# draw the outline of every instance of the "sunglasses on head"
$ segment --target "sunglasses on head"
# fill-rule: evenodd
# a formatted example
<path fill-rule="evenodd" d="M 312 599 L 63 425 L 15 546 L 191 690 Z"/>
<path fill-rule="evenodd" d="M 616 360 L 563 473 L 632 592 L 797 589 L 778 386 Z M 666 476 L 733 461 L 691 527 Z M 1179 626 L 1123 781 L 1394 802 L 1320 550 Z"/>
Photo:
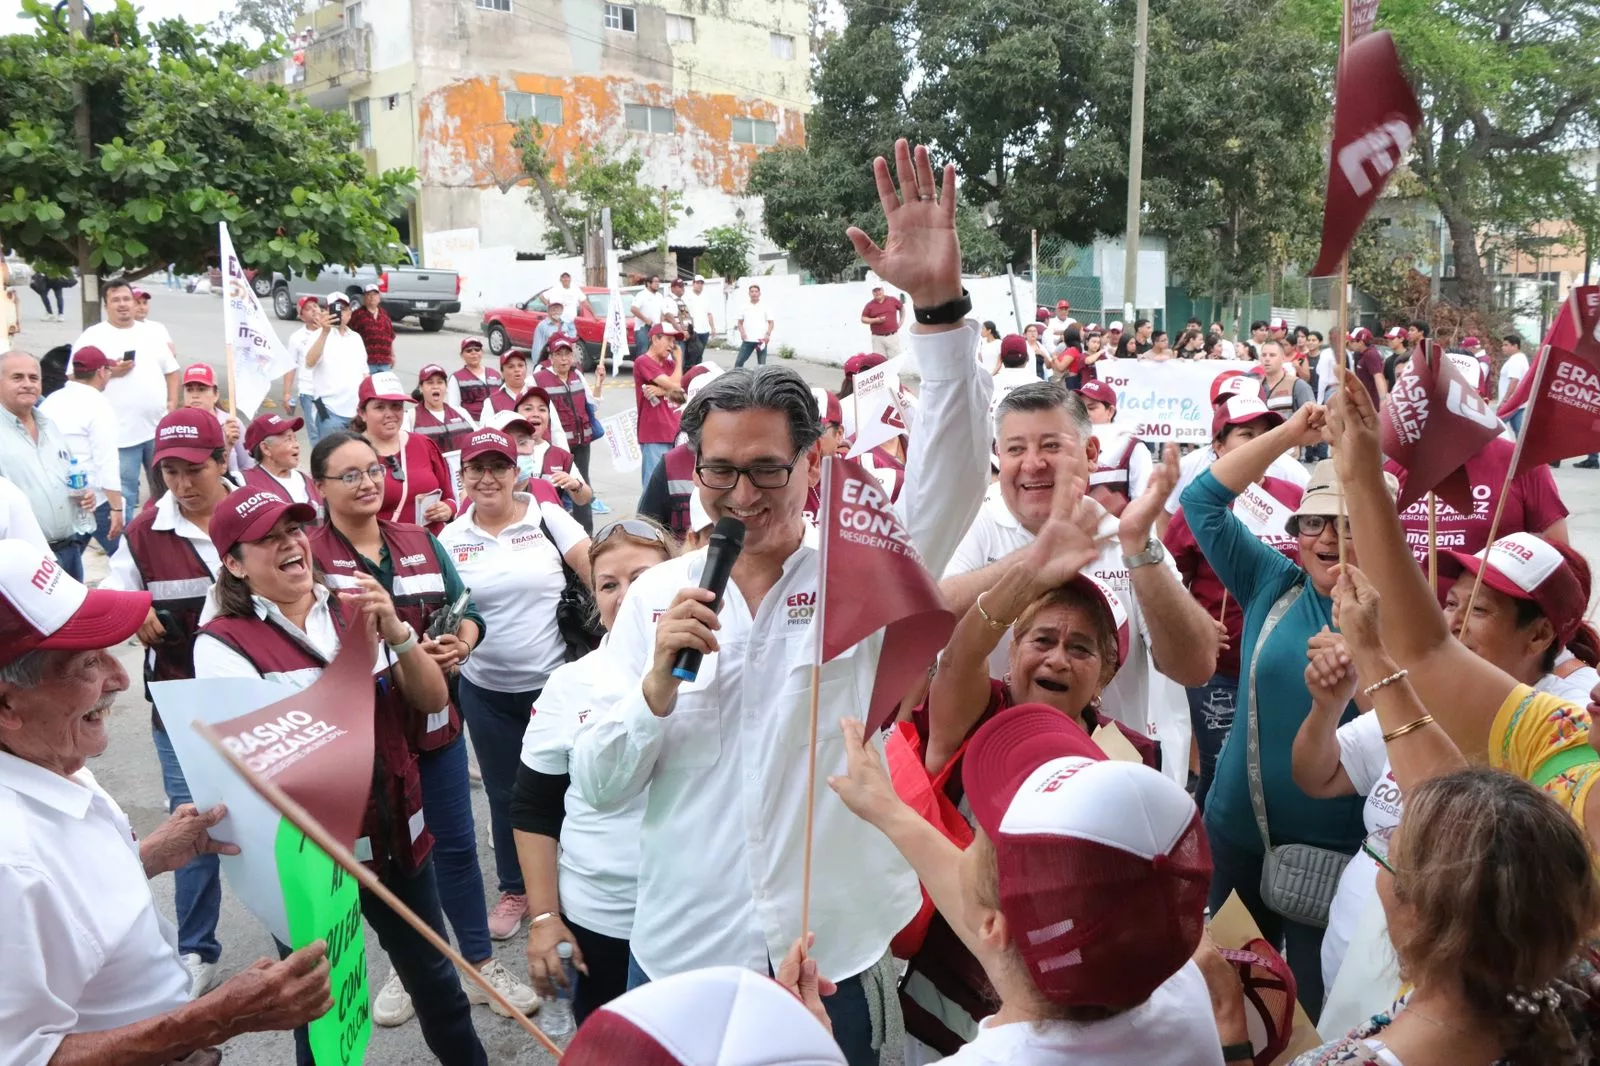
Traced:
<path fill-rule="evenodd" d="M 609 524 L 593 536 L 591 543 L 591 553 L 620 532 L 636 539 L 670 547 L 669 535 L 653 524 L 639 519 L 624 519 Z"/>

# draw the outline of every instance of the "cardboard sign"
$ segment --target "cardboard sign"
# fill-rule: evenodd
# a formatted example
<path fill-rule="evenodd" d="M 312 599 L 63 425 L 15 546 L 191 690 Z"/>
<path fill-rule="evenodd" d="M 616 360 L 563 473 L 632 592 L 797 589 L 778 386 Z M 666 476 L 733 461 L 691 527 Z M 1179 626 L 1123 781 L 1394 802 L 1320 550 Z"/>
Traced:
<path fill-rule="evenodd" d="M 605 430 L 604 440 L 609 450 L 613 467 L 618 472 L 638 471 L 642 465 L 642 455 L 637 436 L 637 409 L 632 409 L 601 419 Z"/>
<path fill-rule="evenodd" d="M 363 1063 L 372 1031 L 364 933 L 357 882 L 285 818 L 281 822 L 274 852 L 283 890 L 291 947 L 296 950 L 320 940 L 325 942 L 334 1009 L 309 1023 L 308 1035 L 314 1058 L 320 1064 L 343 1066 Z"/>
<path fill-rule="evenodd" d="M 1090 737 L 1109 760 L 1137 763 L 1143 762 L 1139 752 L 1126 738 L 1115 724 L 1107 723 L 1099 726 Z"/>
<path fill-rule="evenodd" d="M 1208 926 L 1208 932 L 1219 947 L 1239 949 L 1254 940 L 1264 938 L 1249 912 L 1236 893 L 1231 893 L 1225 904 L 1212 918 Z M 1275 1061 L 1274 1066 L 1286 1066 L 1302 1053 L 1320 1047 L 1324 1042 L 1297 1001 L 1295 1007 L 1293 1032 L 1287 1050 Z"/>
<path fill-rule="evenodd" d="M 855 440 L 848 454 L 849 458 L 854 459 L 907 432 L 907 415 L 901 392 L 898 372 L 900 360 L 896 359 L 856 374 L 851 398 L 855 413 Z"/>

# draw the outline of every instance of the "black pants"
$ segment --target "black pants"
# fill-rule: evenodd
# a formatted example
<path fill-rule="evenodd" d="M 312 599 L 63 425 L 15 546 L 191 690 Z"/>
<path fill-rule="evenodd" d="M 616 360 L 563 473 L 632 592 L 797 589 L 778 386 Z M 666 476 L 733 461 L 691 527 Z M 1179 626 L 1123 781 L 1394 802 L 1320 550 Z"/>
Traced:
<path fill-rule="evenodd" d="M 691 333 L 690 332 L 685 340 L 683 369 L 687 370 L 701 363 L 706 345 L 707 334 Z"/>
<path fill-rule="evenodd" d="M 579 1026 L 592 1013 L 626 992 L 628 985 L 629 942 L 584 928 L 563 914 L 562 920 L 574 936 L 588 972 L 579 976 L 573 1000 L 574 1017 Z"/>
<path fill-rule="evenodd" d="M 37 290 L 45 307 L 46 313 L 64 314 L 64 297 L 65 283 L 57 281 L 47 281 Z M 55 299 L 55 310 L 52 312 L 51 301 L 52 293 Z"/>
<path fill-rule="evenodd" d="M 454 966 L 386 904 L 364 888 L 359 891 L 362 914 L 375 933 L 407 992 L 411 995 L 425 1043 L 440 1063 L 446 1066 L 487 1066 L 487 1057 L 471 1021 L 470 1004 Z M 412 875 L 386 875 L 382 883 L 444 939 L 448 938 L 430 857 Z M 294 1029 L 297 1066 L 315 1066 L 305 1027 Z M 289 954 L 284 945 L 278 944 L 280 957 Z"/>
<path fill-rule="evenodd" d="M 568 444 L 574 463 L 583 479 L 593 490 L 593 485 L 589 477 L 589 470 L 592 444 Z M 572 516 L 589 534 L 593 532 L 592 506 L 588 504 L 580 505 L 574 503 Z"/>

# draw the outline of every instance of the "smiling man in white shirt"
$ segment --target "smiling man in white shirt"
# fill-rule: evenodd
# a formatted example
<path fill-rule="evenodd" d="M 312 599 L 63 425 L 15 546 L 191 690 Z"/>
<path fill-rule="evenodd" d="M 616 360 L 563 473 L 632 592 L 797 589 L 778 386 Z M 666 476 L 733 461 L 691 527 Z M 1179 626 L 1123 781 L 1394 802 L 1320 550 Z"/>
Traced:
<path fill-rule="evenodd" d="M 618 671 L 644 680 L 588 724 L 575 740 L 570 773 L 583 798 L 601 810 L 619 806 L 649 788 L 642 833 L 638 912 L 631 939 L 633 984 L 708 965 L 739 965 L 762 973 L 777 965 L 801 931 L 802 858 L 808 800 L 806 766 L 814 606 L 820 580 L 817 531 L 802 518 L 809 488 L 820 476 L 819 424 L 810 388 L 788 367 L 769 367 L 717 377 L 686 409 L 683 423 L 697 460 L 697 491 L 711 518 L 733 517 L 746 524 L 745 542 L 717 614 L 698 585 L 707 555 L 698 551 L 650 569 L 629 589 L 609 644 Z M 976 364 L 978 334 L 961 281 L 953 167 L 945 170 L 940 198 L 925 150 L 898 142 L 895 155 L 905 202 L 900 203 L 884 160 L 875 161 L 877 185 L 889 222 L 885 250 L 852 227 L 854 246 L 879 277 L 912 295 L 920 320 L 909 337 L 923 376 L 918 434 L 913 437 L 899 509 L 927 565 L 941 569 L 977 507 L 987 476 L 989 379 Z M 816 790 L 812 911 L 818 967 L 839 989 L 826 1001 L 839 1043 L 852 1066 L 876 1063 L 862 975 L 883 963 L 890 941 L 919 906 L 916 877 L 883 836 L 851 816 L 827 789 L 826 778 L 846 768 L 839 719 L 864 716 L 876 677 L 883 636 L 875 634 L 822 667 Z M 671 674 L 676 653 L 688 647 L 707 653 L 695 681 L 682 683 Z"/>

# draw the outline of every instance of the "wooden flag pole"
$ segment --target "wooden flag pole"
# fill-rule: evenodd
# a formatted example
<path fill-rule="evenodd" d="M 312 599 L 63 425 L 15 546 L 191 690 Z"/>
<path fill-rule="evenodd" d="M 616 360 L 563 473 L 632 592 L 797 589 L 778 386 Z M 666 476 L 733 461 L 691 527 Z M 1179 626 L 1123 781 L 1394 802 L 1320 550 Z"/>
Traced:
<path fill-rule="evenodd" d="M 230 341 L 225 343 L 225 359 L 226 363 L 225 372 L 228 392 L 227 405 L 229 414 L 237 418 L 236 402 L 234 344 Z M 184 399 L 180 390 L 179 399 L 180 403 Z"/>
<path fill-rule="evenodd" d="M 817 777 L 817 747 L 819 728 L 820 673 L 823 660 L 830 531 L 834 518 L 832 493 L 833 461 L 824 459 L 820 489 L 822 500 L 818 583 L 815 614 L 813 620 L 815 631 L 815 649 L 811 673 L 808 758 L 800 938 L 803 946 L 809 928 L 815 804 Z"/>
<path fill-rule="evenodd" d="M 515 1008 L 481 973 L 403 902 L 301 806 L 274 784 L 253 771 L 223 743 L 222 738 L 210 724 L 196 720 L 192 726 L 216 752 L 229 763 L 251 788 L 357 881 L 360 886 L 375 895 L 452 963 L 462 975 L 480 988 L 509 1017 L 526 1031 L 559 1061 L 563 1050 L 531 1020 Z"/>
<path fill-rule="evenodd" d="M 1427 568 L 1429 585 L 1436 597 L 1438 593 L 1437 527 L 1437 495 L 1431 490 L 1428 494 L 1428 563 Z"/>
<path fill-rule="evenodd" d="M 1347 365 L 1349 353 L 1349 309 L 1348 305 L 1349 273 L 1348 249 L 1340 260 L 1338 279 L 1337 310 L 1337 322 L 1339 357 L 1336 366 L 1336 375 L 1341 391 L 1345 390 L 1349 373 Z M 1341 18 L 1339 47 L 1335 73 L 1335 99 L 1337 105 L 1339 81 L 1342 75 L 1342 63 L 1351 42 L 1351 13 L 1350 0 L 1341 0 Z M 1347 561 L 1347 510 L 1342 481 L 1336 503 L 1336 538 L 1341 575 L 1344 571 Z"/>
<path fill-rule="evenodd" d="M 1228 592 L 1225 586 L 1217 619 L 1219 623 L 1223 623 L 1226 614 L 1226 610 L 1228 603 Z"/>

